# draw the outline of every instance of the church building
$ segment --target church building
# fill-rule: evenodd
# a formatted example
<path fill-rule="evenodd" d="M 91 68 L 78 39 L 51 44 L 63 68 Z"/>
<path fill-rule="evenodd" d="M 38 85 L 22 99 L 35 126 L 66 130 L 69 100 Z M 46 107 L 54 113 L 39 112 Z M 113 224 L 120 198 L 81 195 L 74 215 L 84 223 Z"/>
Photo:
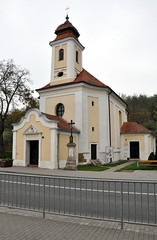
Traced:
<path fill-rule="evenodd" d="M 68 154 L 67 144 L 69 143 L 69 137 L 72 129 L 74 142 L 76 145 L 76 164 L 89 163 L 95 159 L 103 164 L 119 160 L 136 159 L 148 159 L 150 152 L 155 151 L 155 139 L 151 131 L 135 123 L 131 123 L 127 122 L 127 105 L 120 96 L 116 94 L 113 90 L 84 69 L 82 63 L 84 46 L 80 43 L 79 38 L 80 34 L 70 21 L 67 14 L 66 21 L 55 29 L 56 38 L 50 42 L 52 50 L 51 72 L 50 81 L 47 85 L 37 89 L 40 97 L 40 105 L 39 109 L 32 109 L 28 111 L 18 124 L 13 124 L 13 164 L 16 166 L 21 166 L 36 165 L 41 168 L 47 168 L 51 169 L 58 168 L 65 168 Z M 70 122 L 75 123 L 71 126 Z"/>

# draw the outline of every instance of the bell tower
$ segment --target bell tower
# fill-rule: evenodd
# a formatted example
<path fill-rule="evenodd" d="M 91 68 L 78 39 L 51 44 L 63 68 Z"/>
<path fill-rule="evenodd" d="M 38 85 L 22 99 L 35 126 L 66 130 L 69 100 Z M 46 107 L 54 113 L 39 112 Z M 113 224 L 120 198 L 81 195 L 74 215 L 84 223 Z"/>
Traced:
<path fill-rule="evenodd" d="M 80 35 L 77 29 L 69 22 L 69 18 L 67 14 L 66 19 L 64 23 L 57 27 L 55 31 L 56 37 L 54 40 L 49 43 L 52 48 L 52 54 L 51 71 L 51 75 L 50 84 L 53 85 L 65 83 L 70 82 L 72 82 L 76 77 L 82 70 L 82 52 L 84 49 L 83 45 L 79 42 L 79 39 L 78 39 Z"/>

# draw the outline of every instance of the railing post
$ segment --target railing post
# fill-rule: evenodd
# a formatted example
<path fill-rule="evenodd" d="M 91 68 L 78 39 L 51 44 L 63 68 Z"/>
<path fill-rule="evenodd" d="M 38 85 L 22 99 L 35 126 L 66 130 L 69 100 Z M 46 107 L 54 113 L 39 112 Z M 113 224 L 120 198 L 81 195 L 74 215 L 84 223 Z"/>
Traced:
<path fill-rule="evenodd" d="M 121 182 L 121 229 L 123 229 L 123 182 Z"/>
<path fill-rule="evenodd" d="M 45 218 L 45 176 L 43 179 L 43 218 Z"/>

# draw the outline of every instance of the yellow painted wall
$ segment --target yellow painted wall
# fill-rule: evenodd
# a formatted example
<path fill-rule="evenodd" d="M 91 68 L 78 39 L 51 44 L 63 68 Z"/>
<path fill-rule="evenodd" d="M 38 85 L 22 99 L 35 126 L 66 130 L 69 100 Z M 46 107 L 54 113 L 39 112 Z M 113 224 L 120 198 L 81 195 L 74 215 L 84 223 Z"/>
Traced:
<path fill-rule="evenodd" d="M 59 160 L 63 160 L 67 159 L 68 149 L 67 151 L 67 146 L 66 145 L 68 144 L 69 140 L 69 136 L 68 135 L 60 134 L 59 139 L 59 157 L 58 155 Z"/>
<path fill-rule="evenodd" d="M 54 97 L 46 99 L 46 109 L 45 107 L 46 113 L 53 115 L 56 115 L 56 107 L 58 103 L 60 103 L 64 104 L 65 110 L 63 117 L 63 118 L 68 121 L 72 120 L 70 119 L 75 120 L 75 97 L 72 93 L 71 95 L 62 96 L 58 97 Z"/>
<path fill-rule="evenodd" d="M 99 142 L 99 105 L 98 98 L 94 97 L 88 97 L 88 136 L 89 142 Z M 92 106 L 92 102 L 94 102 L 94 106 Z M 92 128 L 94 128 L 94 131 L 92 131 Z"/>
<path fill-rule="evenodd" d="M 139 141 L 140 143 L 140 151 L 144 151 L 145 150 L 144 141 L 144 135 L 135 135 L 137 134 L 133 135 L 134 134 L 130 135 L 125 134 L 124 137 L 124 139 L 127 139 L 128 145 L 130 141 Z"/>
<path fill-rule="evenodd" d="M 41 132 L 42 132 L 42 136 L 44 136 L 41 141 L 41 161 L 49 161 L 50 159 L 50 132 L 49 128 L 45 127 L 38 121 L 36 121 L 36 118 L 34 114 L 33 113 L 30 117 L 30 121 L 29 123 L 25 123 L 23 127 L 17 131 L 16 145 L 17 147 L 17 160 L 20 160 L 24 158 L 24 138 L 29 140 L 30 139 L 34 139 L 34 137 L 38 135 L 34 134 L 30 134 L 24 135 L 24 132 L 28 129 L 30 125 L 32 125 Z"/>
<path fill-rule="evenodd" d="M 24 156 L 23 152 L 24 152 L 23 137 L 23 130 L 22 132 L 23 129 L 23 128 L 17 131 L 16 140 L 16 160 L 23 160 Z"/>
<path fill-rule="evenodd" d="M 55 49 L 55 56 L 54 69 L 63 68 L 67 66 L 67 44 L 63 44 L 63 45 L 56 46 Z M 62 49 L 64 50 L 64 59 L 60 61 L 59 60 L 59 50 Z"/>
<path fill-rule="evenodd" d="M 68 150 L 67 145 L 69 142 L 69 135 L 62 133 L 59 135 L 59 154 L 58 159 L 61 160 L 66 160 L 68 156 Z M 76 138 L 77 137 L 73 136 L 73 142 L 76 143 Z"/>

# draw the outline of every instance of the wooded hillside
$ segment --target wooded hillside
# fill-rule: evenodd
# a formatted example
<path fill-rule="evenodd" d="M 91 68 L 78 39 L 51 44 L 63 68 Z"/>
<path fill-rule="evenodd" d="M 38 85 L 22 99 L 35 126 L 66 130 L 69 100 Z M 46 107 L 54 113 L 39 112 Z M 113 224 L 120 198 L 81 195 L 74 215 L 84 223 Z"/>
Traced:
<path fill-rule="evenodd" d="M 128 113 L 128 121 L 132 122 L 136 122 L 151 130 L 156 136 L 157 138 L 157 95 L 151 96 L 149 97 L 145 95 L 136 95 L 130 96 L 122 95 L 122 99 L 128 104 L 128 109 L 127 107 Z"/>

